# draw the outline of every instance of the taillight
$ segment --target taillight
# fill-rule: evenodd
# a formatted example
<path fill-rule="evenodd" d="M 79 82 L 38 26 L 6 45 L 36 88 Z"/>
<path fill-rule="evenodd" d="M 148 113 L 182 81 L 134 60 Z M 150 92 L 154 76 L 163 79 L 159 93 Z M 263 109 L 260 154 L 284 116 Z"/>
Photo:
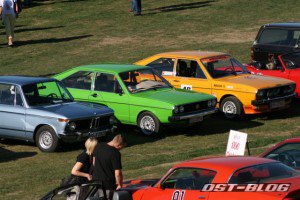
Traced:
<path fill-rule="evenodd" d="M 251 47 L 251 58 L 253 62 L 254 60 L 254 54 L 253 47 Z"/>

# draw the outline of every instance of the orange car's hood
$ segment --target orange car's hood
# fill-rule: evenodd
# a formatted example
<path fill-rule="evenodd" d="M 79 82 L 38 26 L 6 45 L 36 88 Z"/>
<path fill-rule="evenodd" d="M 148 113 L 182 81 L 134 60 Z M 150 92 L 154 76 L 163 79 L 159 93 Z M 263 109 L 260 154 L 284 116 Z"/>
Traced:
<path fill-rule="evenodd" d="M 291 81 L 286 79 L 268 76 L 250 75 L 251 74 L 247 75 L 243 75 L 233 76 L 216 79 L 213 83 L 213 87 L 216 89 L 221 87 L 224 89 L 238 91 L 256 93 L 258 89 L 269 88 L 281 86 L 295 83 Z"/>

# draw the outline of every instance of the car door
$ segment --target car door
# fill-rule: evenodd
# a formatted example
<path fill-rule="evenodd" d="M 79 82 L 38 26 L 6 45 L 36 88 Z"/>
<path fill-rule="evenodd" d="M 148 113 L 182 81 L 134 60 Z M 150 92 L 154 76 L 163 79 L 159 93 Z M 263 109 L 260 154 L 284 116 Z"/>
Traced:
<path fill-rule="evenodd" d="M 23 100 L 21 96 L 20 88 L 18 86 L 9 84 L 4 84 L 0 83 L 0 136 L 2 137 L 16 139 L 24 139 L 25 137 L 25 123 L 26 123 L 25 119 L 25 115 L 26 109 L 24 106 Z"/>
<path fill-rule="evenodd" d="M 113 74 L 104 73 L 100 72 L 96 72 L 95 75 L 95 79 L 93 92 L 90 94 L 89 98 L 90 102 L 94 102 L 97 103 L 101 102 L 108 106 L 112 109 L 114 110 L 116 118 L 122 122 L 124 123 L 128 123 L 129 122 L 130 106 L 130 101 L 129 94 L 124 90 L 122 88 L 116 76 Z"/>
<path fill-rule="evenodd" d="M 211 94 L 211 82 L 207 77 L 200 66 L 197 60 L 186 59 L 182 58 L 184 59 L 177 59 L 175 65 L 175 76 L 172 77 L 172 80 L 170 80 L 171 84 L 178 88 L 200 92 Z"/>
<path fill-rule="evenodd" d="M 213 179 L 216 174 L 216 172 L 209 170 L 205 169 L 193 168 L 178 168 L 170 172 L 169 176 L 158 185 L 160 186 L 153 187 L 146 192 L 141 200 L 168 200 L 166 199 L 175 200 L 182 200 L 201 199 L 205 200 L 209 199 L 209 192 L 202 192 L 203 185 L 211 183 Z"/>
<path fill-rule="evenodd" d="M 94 77 L 94 73 L 90 71 L 77 71 L 61 81 L 65 85 L 76 101 L 88 101 L 91 93 L 92 88 L 92 84 Z"/>

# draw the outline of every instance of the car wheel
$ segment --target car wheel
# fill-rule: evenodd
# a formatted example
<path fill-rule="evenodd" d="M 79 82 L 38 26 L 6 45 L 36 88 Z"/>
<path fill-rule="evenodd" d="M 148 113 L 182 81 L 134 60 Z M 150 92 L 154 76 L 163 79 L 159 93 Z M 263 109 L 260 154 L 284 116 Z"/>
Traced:
<path fill-rule="evenodd" d="M 49 126 L 45 125 L 47 126 L 41 126 L 43 127 L 39 128 L 36 134 L 36 144 L 41 151 L 46 152 L 53 152 L 57 150 L 59 145 L 59 139 L 56 134 L 54 130 Z"/>
<path fill-rule="evenodd" d="M 220 109 L 224 114 L 226 118 L 231 119 L 233 119 L 240 115 L 242 115 L 243 110 L 241 102 L 235 97 L 231 96 L 232 97 L 226 97 L 226 98 L 222 100 L 221 104 Z"/>
<path fill-rule="evenodd" d="M 138 118 L 138 125 L 140 129 L 140 130 L 144 135 L 151 136 L 157 135 L 161 130 L 161 124 L 159 120 L 158 120 L 156 116 L 149 112 L 143 112 Z"/>

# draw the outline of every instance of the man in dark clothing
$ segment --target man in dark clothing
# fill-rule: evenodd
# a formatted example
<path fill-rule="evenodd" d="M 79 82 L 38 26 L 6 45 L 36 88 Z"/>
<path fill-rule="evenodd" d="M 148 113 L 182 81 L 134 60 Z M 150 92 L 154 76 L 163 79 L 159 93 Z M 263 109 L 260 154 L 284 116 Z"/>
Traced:
<path fill-rule="evenodd" d="M 93 180 L 97 180 L 103 182 L 104 186 L 106 190 L 106 195 L 108 199 L 112 199 L 114 190 L 119 190 L 122 186 L 123 179 L 122 170 L 121 155 L 119 151 L 127 145 L 125 139 L 120 135 L 118 135 L 113 138 L 113 140 L 108 143 L 98 143 L 94 151 L 94 155 L 93 162 L 94 166 L 93 175 Z M 100 191 L 99 197 L 103 196 Z"/>

